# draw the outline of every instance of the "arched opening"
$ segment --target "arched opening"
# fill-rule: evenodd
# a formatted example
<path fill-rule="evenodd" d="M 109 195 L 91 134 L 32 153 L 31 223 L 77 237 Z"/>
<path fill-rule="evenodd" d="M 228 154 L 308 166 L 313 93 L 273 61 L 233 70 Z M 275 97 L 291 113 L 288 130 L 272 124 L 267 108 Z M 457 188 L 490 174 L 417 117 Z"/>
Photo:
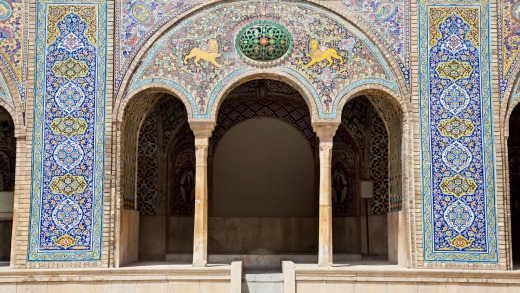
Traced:
<path fill-rule="evenodd" d="M 121 218 L 121 229 L 120 264 L 138 261 L 173 261 L 191 263 L 193 244 L 193 217 L 194 147 L 194 138 L 187 122 L 187 110 L 181 101 L 169 94 L 161 93 L 153 93 L 133 98 L 125 108 L 121 130 L 121 162 L 122 166 L 121 191 L 124 203 Z"/>
<path fill-rule="evenodd" d="M 14 135 L 14 124 L 11 116 L 4 108 L 0 107 L 0 264 L 4 261 L 7 265 L 10 260 L 13 218 L 14 190 L 15 183 L 16 142 Z"/>
<path fill-rule="evenodd" d="M 211 139 L 208 161 L 210 175 L 208 249 L 210 263 L 229 261 L 238 256 L 244 260 L 244 266 L 278 267 L 282 258 L 291 259 L 291 255 L 297 254 L 311 262 L 317 261 L 318 231 L 317 181 L 318 177 L 317 138 L 312 129 L 308 106 L 296 90 L 284 82 L 264 79 L 246 82 L 231 91 L 221 105 L 218 113 L 216 126 Z"/>
<path fill-rule="evenodd" d="M 513 263 L 515 270 L 520 262 L 520 233 L 514 233 L 520 230 L 520 107 L 516 107 L 511 114 L 509 122 L 508 154 L 510 185 L 510 198 L 511 220 L 511 233 L 512 241 L 511 243 Z"/>
<path fill-rule="evenodd" d="M 332 163 L 333 223 L 333 246 L 335 254 L 346 253 L 363 256 L 363 259 L 368 259 L 397 261 L 397 252 L 399 217 L 393 213 L 402 210 L 401 164 L 402 116 L 400 109 L 385 97 L 373 95 L 366 95 L 352 99 L 343 108 L 340 125 L 334 139 Z M 335 256 L 334 262 L 339 263 L 346 261 Z"/>

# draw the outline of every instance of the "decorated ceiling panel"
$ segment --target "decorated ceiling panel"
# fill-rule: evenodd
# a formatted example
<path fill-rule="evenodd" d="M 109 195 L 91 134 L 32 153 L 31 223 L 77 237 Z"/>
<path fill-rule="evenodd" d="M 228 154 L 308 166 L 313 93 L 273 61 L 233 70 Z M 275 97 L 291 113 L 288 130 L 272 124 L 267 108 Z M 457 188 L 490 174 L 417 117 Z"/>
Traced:
<path fill-rule="evenodd" d="M 0 58 L 7 68 L 10 76 L 15 83 L 19 92 L 23 105 L 25 105 L 25 99 L 27 71 L 27 61 L 28 39 L 27 35 L 29 14 L 28 10 L 28 0 L 0 0 Z"/>
<path fill-rule="evenodd" d="M 130 91 L 150 83 L 163 83 L 175 88 L 186 96 L 194 110 L 194 118 L 208 118 L 213 104 L 220 89 L 226 85 L 236 76 L 261 68 L 279 67 L 280 71 L 297 79 L 313 94 L 312 98 L 316 104 L 320 118 L 336 118 L 335 100 L 353 87 L 367 83 L 378 83 L 399 92 L 391 71 L 374 45 L 359 31 L 340 18 L 309 4 L 280 1 L 273 2 L 255 1 L 219 4 L 198 13 L 194 16 L 183 21 L 166 33 L 154 46 L 146 56 L 131 82 Z M 258 27 L 257 33 L 249 28 L 256 25 L 267 26 L 265 31 Z M 275 50 L 289 50 L 269 57 Z M 243 32 L 248 30 L 249 34 L 244 36 Z"/>

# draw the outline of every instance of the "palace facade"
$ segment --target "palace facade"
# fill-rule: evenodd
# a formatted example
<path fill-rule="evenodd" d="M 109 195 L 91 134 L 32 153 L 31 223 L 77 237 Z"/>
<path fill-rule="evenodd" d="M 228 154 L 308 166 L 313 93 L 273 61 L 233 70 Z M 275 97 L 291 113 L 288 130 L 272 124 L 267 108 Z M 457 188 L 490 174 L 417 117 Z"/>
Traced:
<path fill-rule="evenodd" d="M 520 211 L 520 80 L 520 2 L 513 0 L 482 1 L 417 0 L 277 0 L 229 1 L 207 0 L 0 0 L 0 265 L 0 292 L 261 292 L 505 292 L 520 292 Z"/>

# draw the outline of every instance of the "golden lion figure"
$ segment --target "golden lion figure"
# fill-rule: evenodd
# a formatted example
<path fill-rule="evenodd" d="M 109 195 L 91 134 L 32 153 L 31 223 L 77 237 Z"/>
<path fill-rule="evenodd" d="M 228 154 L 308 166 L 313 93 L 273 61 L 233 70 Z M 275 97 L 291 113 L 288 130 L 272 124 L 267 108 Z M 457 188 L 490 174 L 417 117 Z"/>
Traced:
<path fill-rule="evenodd" d="M 201 59 L 213 64 L 221 69 L 222 65 L 215 60 L 222 55 L 218 51 L 218 42 L 215 38 L 208 41 L 208 47 L 207 51 L 197 48 L 193 48 L 188 55 L 184 57 L 184 64 L 187 64 L 188 59 L 194 58 L 195 56 L 194 63 L 196 66 L 200 66 L 199 62 Z"/>
<path fill-rule="evenodd" d="M 328 66 L 334 65 L 333 64 L 333 58 L 339 60 L 341 65 L 342 63 L 343 65 L 343 58 L 337 54 L 337 52 L 334 48 L 330 48 L 325 50 L 321 50 L 319 47 L 319 41 L 315 39 L 312 39 L 309 44 L 309 46 L 310 50 L 308 55 L 307 56 L 311 58 L 311 60 L 308 64 L 304 65 L 307 68 L 317 63 L 319 64 L 322 61 L 327 60 L 328 62 Z"/>

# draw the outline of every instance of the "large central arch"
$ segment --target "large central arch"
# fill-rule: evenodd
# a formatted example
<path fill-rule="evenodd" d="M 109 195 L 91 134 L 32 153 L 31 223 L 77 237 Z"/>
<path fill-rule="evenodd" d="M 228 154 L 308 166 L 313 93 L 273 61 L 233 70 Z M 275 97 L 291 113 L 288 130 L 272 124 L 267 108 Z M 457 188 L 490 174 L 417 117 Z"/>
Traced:
<path fill-rule="evenodd" d="M 167 92 L 182 101 L 186 108 L 189 123 L 195 134 L 196 148 L 195 153 L 198 159 L 203 159 L 207 154 L 207 146 L 198 146 L 197 142 L 204 143 L 216 123 L 218 110 L 227 95 L 242 84 L 255 79 L 273 79 L 283 81 L 295 89 L 303 98 L 308 107 L 313 125 L 339 124 L 343 107 L 348 100 L 361 94 L 377 92 L 391 98 L 402 112 L 402 125 L 408 125 L 409 102 L 401 97 L 408 91 L 396 62 L 378 46 L 371 33 L 361 31 L 359 27 L 328 9 L 311 3 L 284 1 L 269 3 L 269 14 L 265 13 L 266 4 L 262 1 L 248 1 L 245 7 L 241 0 L 206 6 L 178 22 L 173 21 L 164 27 L 137 55 L 115 100 L 113 111 L 118 135 L 115 141 L 122 141 L 122 134 L 119 125 L 124 122 L 123 116 L 129 100 L 158 92 Z M 249 23 L 261 20 L 275 22 L 288 30 L 294 39 L 293 50 L 283 59 L 267 63 L 252 61 L 242 56 L 235 45 L 237 33 Z M 120 175 L 124 169 L 120 162 L 125 146 L 115 145 L 116 151 L 114 160 L 117 164 L 116 193 L 121 196 L 125 179 Z M 404 194 L 405 187 L 399 183 L 391 186 L 392 194 Z M 401 175 L 410 171 L 403 163 L 403 169 L 394 167 L 394 171 L 399 173 L 395 180 L 409 177 Z M 195 243 L 194 255 L 201 246 L 204 252 L 205 240 L 201 243 Z M 400 128 L 404 136 L 408 137 L 409 128 Z M 404 215 L 402 220 L 396 219 L 397 224 L 406 222 L 408 217 Z M 318 57 L 327 52 L 333 57 Z M 400 163 L 404 158 L 393 156 Z M 394 161 L 391 166 L 402 166 Z M 399 152 L 405 148 L 393 148 Z M 201 127 L 205 130 L 194 131 Z M 123 206 L 117 201 L 117 207 Z M 288 13 L 294 17 L 287 18 Z"/>

